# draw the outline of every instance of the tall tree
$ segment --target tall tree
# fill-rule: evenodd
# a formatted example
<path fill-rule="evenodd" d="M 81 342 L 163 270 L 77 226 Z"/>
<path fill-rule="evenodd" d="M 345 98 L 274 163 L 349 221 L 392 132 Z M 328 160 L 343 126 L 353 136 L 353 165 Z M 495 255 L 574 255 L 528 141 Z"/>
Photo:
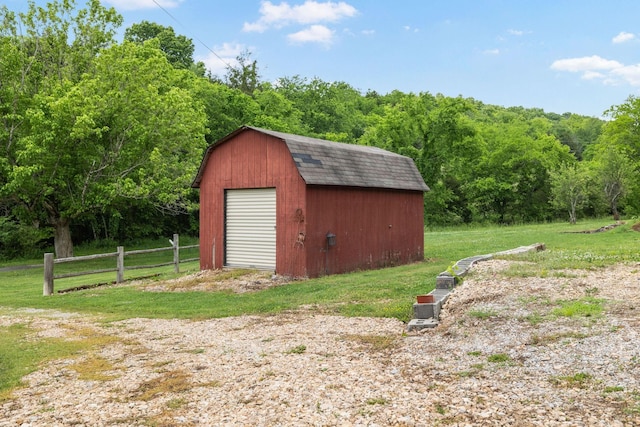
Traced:
<path fill-rule="evenodd" d="M 550 171 L 552 196 L 552 202 L 557 208 L 568 211 L 569 217 L 570 224 L 575 224 L 577 219 L 577 211 L 581 208 L 588 199 L 588 192 L 589 178 L 585 168 L 582 167 L 583 163 L 574 163 L 572 164 L 564 164 L 556 170 Z"/>
<path fill-rule="evenodd" d="M 600 178 L 600 184 L 610 208 L 614 220 L 620 220 L 620 203 L 627 191 L 633 171 L 633 167 L 631 162 L 626 156 L 614 147 L 605 147 L 596 164 L 596 169 Z"/>
<path fill-rule="evenodd" d="M 235 58 L 237 63 L 235 66 L 229 65 L 224 78 L 224 82 L 231 88 L 238 89 L 247 95 L 252 96 L 254 92 L 258 87 L 260 83 L 260 77 L 257 61 L 251 59 L 251 53 L 248 51 L 244 51 Z"/>
<path fill-rule="evenodd" d="M 616 201 L 624 204 L 627 213 L 640 214 L 640 186 L 638 177 L 640 173 L 640 97 L 630 95 L 625 102 L 608 110 L 606 114 L 612 119 L 604 124 L 602 133 L 597 143 L 592 146 L 586 153 L 586 158 L 591 159 L 600 164 L 601 172 L 608 169 L 611 182 L 607 187 L 609 202 Z M 621 170 L 626 179 L 621 181 L 624 197 L 614 198 L 617 185 L 613 184 L 619 180 L 610 173 L 617 169 Z M 614 215 L 614 206 L 610 206 Z M 612 149 L 615 153 L 610 152 Z"/>
<path fill-rule="evenodd" d="M 629 158 L 634 160 L 640 164 L 640 97 L 630 95 L 624 103 L 609 109 L 606 113 L 612 120 L 606 123 L 602 136 L 601 141 L 606 141 L 607 144 L 614 145 Z"/>
<path fill-rule="evenodd" d="M 563 163 L 575 161 L 567 146 L 563 145 L 550 133 L 551 123 L 545 118 L 537 117 L 528 121 L 523 119 L 519 111 L 503 110 L 496 116 L 495 120 L 480 127 L 480 132 L 487 145 L 486 155 L 482 156 L 474 166 L 475 179 L 468 180 L 465 186 L 475 214 L 486 220 L 501 222 L 528 221 L 549 219 L 552 215 L 550 208 L 551 191 L 549 171 L 556 169 Z"/>
<path fill-rule="evenodd" d="M 369 105 L 372 101 L 362 96 L 358 90 L 343 82 L 327 82 L 317 78 L 309 80 L 298 76 L 280 78 L 275 85 L 275 89 L 293 104 L 295 108 L 301 112 L 301 119 L 311 136 L 344 142 L 354 143 L 365 132 L 366 120 L 363 111 L 369 109 Z"/>
<path fill-rule="evenodd" d="M 12 206 L 12 214 L 36 226 L 52 219 L 43 213 L 41 199 L 37 196 L 45 191 L 39 179 L 47 175 L 34 164 L 26 168 L 25 163 L 34 162 L 41 156 L 49 155 L 43 147 L 29 146 L 34 135 L 30 123 L 42 99 L 54 99 L 79 81 L 87 73 L 92 73 L 94 59 L 102 49 L 112 44 L 115 32 L 122 20 L 115 10 L 102 7 L 98 0 L 89 0 L 84 9 L 77 9 L 74 0 L 53 0 L 43 9 L 30 0 L 27 13 L 16 14 L 4 6 L 0 7 L 0 119 L 0 202 Z M 27 156 L 36 156 L 35 160 Z"/>
<path fill-rule="evenodd" d="M 177 35 L 172 27 L 166 26 L 151 22 L 145 20 L 139 23 L 133 24 L 125 30 L 124 39 L 136 43 L 141 44 L 154 38 L 158 40 L 160 49 L 166 56 L 168 60 L 174 67 L 184 69 L 191 69 L 194 65 L 194 61 L 193 56 L 195 48 L 192 40 L 183 35 Z"/>
<path fill-rule="evenodd" d="M 71 256 L 73 250 L 70 229 L 71 221 L 89 212 L 106 209 L 124 199 L 145 200 L 163 211 L 176 212 L 187 208 L 189 185 L 204 147 L 205 119 L 204 111 L 190 94 L 196 78 L 191 73 L 173 69 L 157 46 L 148 43 L 142 46 L 126 43 L 103 51 L 96 60 L 94 73 L 87 74 L 76 84 L 68 83 L 57 93 L 38 95 L 27 117 L 30 132 L 19 140 L 15 152 L 18 160 L 12 169 L 11 179 L 5 187 L 13 196 L 33 204 L 38 212 L 44 212 L 49 223 L 54 226 L 57 257 Z"/>

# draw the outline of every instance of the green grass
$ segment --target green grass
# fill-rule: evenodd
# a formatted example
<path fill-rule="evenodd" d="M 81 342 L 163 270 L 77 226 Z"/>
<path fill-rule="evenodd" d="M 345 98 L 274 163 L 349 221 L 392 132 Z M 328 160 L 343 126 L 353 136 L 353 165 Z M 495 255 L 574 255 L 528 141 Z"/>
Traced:
<path fill-rule="evenodd" d="M 558 301 L 559 307 L 553 309 L 551 313 L 553 315 L 563 317 L 598 317 L 602 314 L 604 301 L 603 300 L 590 297 L 586 297 L 576 300 Z"/>
<path fill-rule="evenodd" d="M 493 363 L 505 363 L 511 360 L 511 359 L 507 354 L 503 353 L 499 353 L 495 354 L 492 354 L 487 357 L 487 361 Z"/>
<path fill-rule="evenodd" d="M 72 356 L 89 345 L 82 341 L 68 341 L 61 339 L 45 338 L 35 339 L 34 332 L 29 326 L 23 323 L 19 323 L 4 327 L 0 327 L 0 402 L 10 397 L 10 390 L 20 385 L 22 377 L 35 370 L 43 361 Z"/>
<path fill-rule="evenodd" d="M 559 386 L 578 388 L 584 388 L 593 380 L 593 376 L 587 373 L 579 372 L 573 375 L 555 377 L 551 379 L 552 383 Z"/>
<path fill-rule="evenodd" d="M 469 316 L 480 319 L 484 320 L 498 315 L 498 312 L 494 310 L 490 309 L 475 309 L 468 312 Z"/>
<path fill-rule="evenodd" d="M 474 255 L 491 253 L 538 242 L 545 243 L 548 250 L 517 257 L 533 262 L 538 271 L 571 268 L 593 268 L 624 261 L 640 261 L 640 233 L 631 230 L 628 224 L 603 233 L 579 234 L 566 232 L 595 229 L 610 223 L 610 219 L 572 224 L 560 223 L 514 226 L 461 227 L 425 233 L 425 262 L 373 271 L 364 271 L 296 282 L 255 293 L 235 294 L 227 292 L 144 292 L 134 287 L 103 287 L 47 297 L 42 297 L 42 269 L 0 273 L 0 306 L 17 308 L 26 307 L 54 309 L 102 315 L 108 320 L 132 317 L 204 319 L 245 314 L 276 313 L 297 308 L 303 305 L 313 305 L 323 312 L 351 316 L 392 317 L 406 321 L 411 318 L 411 307 L 416 295 L 429 292 L 435 285 L 435 276 L 457 260 Z M 56 280 L 55 290 L 95 283 L 112 282 L 115 278 L 115 272 L 95 275 Z M 80 263 L 56 264 L 56 273 L 101 268 L 116 260 L 108 259 Z M 170 266 L 157 269 L 126 271 L 124 279 L 159 274 L 154 280 L 175 277 Z M 125 265 L 155 263 L 171 260 L 171 251 L 137 256 L 135 260 L 127 260 Z M 181 272 L 197 272 L 197 263 L 181 264 Z M 101 251 L 94 248 L 84 252 L 79 248 L 76 255 Z M 167 242 L 161 241 L 155 246 L 166 246 Z M 40 263 L 40 259 L 27 263 Z"/>
<path fill-rule="evenodd" d="M 304 345 L 299 345 L 297 346 L 292 348 L 286 351 L 287 354 L 303 354 L 306 350 L 308 348 Z"/>

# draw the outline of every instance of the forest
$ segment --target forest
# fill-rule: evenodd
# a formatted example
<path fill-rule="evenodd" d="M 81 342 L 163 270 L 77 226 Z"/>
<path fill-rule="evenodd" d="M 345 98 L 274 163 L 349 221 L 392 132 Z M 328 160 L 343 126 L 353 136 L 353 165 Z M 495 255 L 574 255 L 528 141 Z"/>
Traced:
<path fill-rule="evenodd" d="M 44 9 L 31 3 L 27 13 L 16 13 L 0 5 L 0 259 L 40 255 L 44 248 L 54 246 L 57 257 L 72 256 L 74 244 L 93 242 L 129 242 L 181 233 L 195 236 L 198 232 L 198 192 L 190 187 L 206 147 L 241 126 L 248 125 L 346 143 L 375 146 L 413 158 L 431 191 L 425 194 L 425 227 L 491 223 L 508 224 L 565 220 L 612 215 L 613 219 L 640 215 L 640 99 L 632 95 L 603 113 L 604 119 L 567 113 L 557 114 L 534 108 L 492 106 L 471 98 L 394 91 L 384 94 L 353 87 L 346 83 L 294 75 L 267 82 L 261 78 L 259 64 L 245 51 L 223 76 L 213 76 L 194 57 L 194 41 L 165 26 L 144 21 L 125 29 L 123 40 L 115 40 L 123 17 L 95 0 L 78 7 L 73 0 L 53 0 Z"/>

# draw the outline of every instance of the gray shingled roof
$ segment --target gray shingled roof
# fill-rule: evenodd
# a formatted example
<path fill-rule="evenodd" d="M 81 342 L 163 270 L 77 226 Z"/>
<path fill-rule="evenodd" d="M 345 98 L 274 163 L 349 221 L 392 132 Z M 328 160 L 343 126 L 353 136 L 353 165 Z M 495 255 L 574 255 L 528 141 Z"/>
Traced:
<path fill-rule="evenodd" d="M 244 129 L 251 129 L 283 140 L 286 144 L 301 176 L 308 185 L 320 185 L 362 187 L 425 191 L 430 191 L 411 158 L 403 156 L 375 147 L 347 144 L 279 132 L 258 128 L 245 126 L 229 136 L 231 136 Z M 199 172 L 194 182 L 194 188 L 199 186 L 201 175 L 210 151 L 208 149 Z"/>

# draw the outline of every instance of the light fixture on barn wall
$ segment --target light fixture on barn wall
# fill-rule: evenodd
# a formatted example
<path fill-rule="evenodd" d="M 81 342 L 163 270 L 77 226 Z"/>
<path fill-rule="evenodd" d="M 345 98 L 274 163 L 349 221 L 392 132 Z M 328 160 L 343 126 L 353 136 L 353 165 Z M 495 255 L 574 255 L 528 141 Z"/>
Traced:
<path fill-rule="evenodd" d="M 330 274 L 329 263 L 329 248 L 336 245 L 336 235 L 330 232 L 329 231 L 326 235 L 326 240 L 325 261 L 325 274 Z"/>
<path fill-rule="evenodd" d="M 335 246 L 336 244 L 336 235 L 332 233 L 327 233 L 326 237 L 327 241 L 327 245 L 328 247 Z"/>

